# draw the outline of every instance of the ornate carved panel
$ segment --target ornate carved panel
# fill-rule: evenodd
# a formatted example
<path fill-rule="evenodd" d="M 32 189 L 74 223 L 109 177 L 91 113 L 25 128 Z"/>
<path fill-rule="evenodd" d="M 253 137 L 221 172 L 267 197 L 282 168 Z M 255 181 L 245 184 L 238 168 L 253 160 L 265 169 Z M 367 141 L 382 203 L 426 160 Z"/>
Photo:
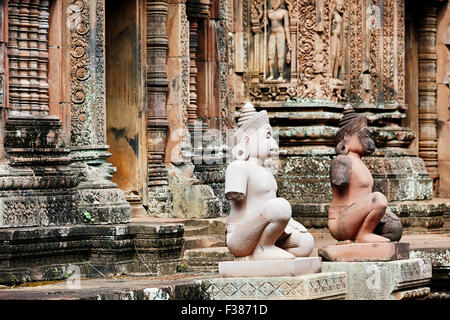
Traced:
<path fill-rule="evenodd" d="M 250 96 L 256 101 L 282 101 L 296 99 L 307 99 L 355 102 L 364 104 L 375 103 L 404 103 L 404 0 L 327 0 L 253 0 L 249 2 L 250 9 L 248 32 L 250 36 L 248 47 L 249 63 L 248 81 Z M 287 12 L 288 19 L 283 16 Z"/>
<path fill-rule="evenodd" d="M 74 148 L 80 148 L 100 146 L 106 146 L 105 107 L 105 90 L 104 51 L 104 0 L 95 1 L 95 6 L 87 0 L 71 0 L 68 8 L 70 33 L 70 59 L 71 121 L 71 143 Z"/>
<path fill-rule="evenodd" d="M 276 1 L 255 0 L 250 2 L 250 43 L 248 48 L 250 63 L 250 95 L 255 100 L 268 101 L 272 100 L 281 101 L 298 98 L 340 100 L 344 98 L 347 78 L 345 49 L 346 45 L 345 37 L 346 33 L 345 24 L 348 19 L 345 6 L 343 0 L 324 1 L 306 0 L 294 0 Z"/>

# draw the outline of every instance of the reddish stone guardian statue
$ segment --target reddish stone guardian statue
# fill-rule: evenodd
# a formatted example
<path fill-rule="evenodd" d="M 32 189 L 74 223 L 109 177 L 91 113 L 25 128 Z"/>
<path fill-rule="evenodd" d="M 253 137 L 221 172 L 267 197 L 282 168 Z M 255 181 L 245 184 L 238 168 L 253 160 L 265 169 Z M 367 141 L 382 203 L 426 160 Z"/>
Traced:
<path fill-rule="evenodd" d="M 337 157 L 332 161 L 331 170 L 332 202 L 329 208 L 328 227 L 331 234 L 336 240 L 343 241 L 348 240 L 363 243 L 381 243 L 393 241 L 399 241 L 402 235 L 402 225 L 398 217 L 389 210 L 386 197 L 381 192 L 372 192 L 373 180 L 371 173 L 362 160 L 362 156 L 370 155 L 375 151 L 375 145 L 367 125 L 367 119 L 365 115 L 358 115 L 350 105 L 345 105 L 344 114 L 339 124 L 340 128 L 335 137 Z"/>

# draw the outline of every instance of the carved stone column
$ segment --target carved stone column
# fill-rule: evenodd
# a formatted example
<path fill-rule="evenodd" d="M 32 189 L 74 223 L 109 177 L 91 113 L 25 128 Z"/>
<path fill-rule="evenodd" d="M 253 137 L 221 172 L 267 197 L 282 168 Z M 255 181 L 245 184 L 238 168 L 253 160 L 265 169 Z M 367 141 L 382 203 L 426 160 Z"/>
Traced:
<path fill-rule="evenodd" d="M 0 227 L 15 227 L 61 225 L 83 223 L 83 217 L 77 214 L 75 207 L 76 192 L 74 188 L 79 182 L 79 171 L 70 167 L 70 150 L 67 145 L 61 122 L 58 117 L 49 114 L 49 91 L 48 80 L 49 46 L 48 42 L 49 28 L 49 0 L 14 0 L 0 2 L 2 20 L 1 32 L 2 76 L 2 97 L 1 111 L 3 119 L 0 131 L 2 149 L 0 171 Z M 3 73 L 3 65 L 8 70 Z"/>
<path fill-rule="evenodd" d="M 169 123 L 167 119 L 166 103 L 169 81 L 167 77 L 166 65 L 168 46 L 168 41 L 166 24 L 168 5 L 168 0 L 147 0 L 146 5 L 147 27 L 147 106 L 148 122 L 147 120 L 148 159 L 149 213 L 154 214 L 169 213 L 172 209 L 172 196 L 168 187 L 167 174 L 167 169 L 164 163 L 164 157 Z"/>
<path fill-rule="evenodd" d="M 188 127 L 191 138 L 191 142 L 193 149 L 192 155 L 195 164 L 202 165 L 202 158 L 206 136 L 205 135 L 206 131 L 208 128 L 207 124 L 199 121 L 198 110 L 198 86 L 197 77 L 199 73 L 197 62 L 198 57 L 199 41 L 210 40 L 208 39 L 199 39 L 199 24 L 209 17 L 209 12 L 211 5 L 209 0 L 188 0 L 186 4 L 186 11 L 189 23 L 189 43 L 190 69 L 190 89 L 188 115 Z"/>
<path fill-rule="evenodd" d="M 189 19 L 189 45 L 190 67 L 190 92 L 188 114 L 188 126 L 191 127 L 197 119 L 197 80 L 198 70 L 196 65 L 198 42 L 198 19 L 194 17 Z"/>
<path fill-rule="evenodd" d="M 122 191 L 118 189 L 115 183 L 111 181 L 115 168 L 105 160 L 111 155 L 107 152 L 106 137 L 106 116 L 105 79 L 104 0 L 91 1 L 87 0 L 71 0 L 66 10 L 67 14 L 67 24 L 70 29 L 70 66 L 71 152 L 75 167 L 79 167 L 83 171 L 81 183 L 78 188 L 77 209 L 81 214 L 86 211 L 90 212 L 96 221 L 114 223 L 129 222 L 131 218 L 131 208 Z"/>
<path fill-rule="evenodd" d="M 438 170 L 437 137 L 436 92 L 437 88 L 436 83 L 436 27 L 437 18 L 436 15 L 437 9 L 433 6 L 424 6 L 419 23 L 419 155 L 424 161 L 427 169 L 436 186 L 439 178 Z"/>

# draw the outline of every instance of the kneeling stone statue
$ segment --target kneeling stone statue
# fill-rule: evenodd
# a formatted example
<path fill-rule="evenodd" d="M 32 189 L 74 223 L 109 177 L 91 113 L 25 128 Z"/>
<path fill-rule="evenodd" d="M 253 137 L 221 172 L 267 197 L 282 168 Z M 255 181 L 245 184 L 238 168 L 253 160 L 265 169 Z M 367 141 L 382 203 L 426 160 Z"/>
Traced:
<path fill-rule="evenodd" d="M 331 234 L 336 240 L 344 241 L 348 240 L 363 243 L 378 243 L 399 241 L 402 235 L 402 225 L 400 219 L 389 209 L 386 197 L 381 192 L 372 192 L 373 180 L 371 173 L 362 160 L 362 156 L 372 154 L 375 149 L 375 143 L 371 137 L 371 133 L 367 126 L 367 117 L 362 114 L 358 115 L 351 105 L 345 105 L 343 115 L 339 124 L 340 128 L 336 135 L 336 151 L 338 155 L 331 163 L 330 177 L 333 195 L 332 202 L 329 208 L 328 227 Z"/>
<path fill-rule="evenodd" d="M 265 161 L 278 151 L 278 145 L 274 139 L 268 116 L 266 111 L 257 112 L 251 103 L 247 103 L 242 109 L 238 122 L 238 127 L 234 134 L 233 139 L 236 144 L 233 149 L 233 160 L 226 170 L 225 187 L 225 197 L 231 201 L 231 211 L 227 221 L 227 247 L 237 260 L 283 260 L 309 256 L 314 246 L 314 239 L 304 226 L 291 218 L 291 207 L 288 201 L 276 196 L 277 188 L 276 180 Z"/>

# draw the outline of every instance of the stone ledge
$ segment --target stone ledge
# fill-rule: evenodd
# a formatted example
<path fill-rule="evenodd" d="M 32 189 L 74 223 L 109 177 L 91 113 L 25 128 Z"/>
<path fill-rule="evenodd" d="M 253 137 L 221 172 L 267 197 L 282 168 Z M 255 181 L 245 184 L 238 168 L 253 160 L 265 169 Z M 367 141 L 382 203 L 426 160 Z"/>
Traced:
<path fill-rule="evenodd" d="M 430 285 L 432 291 L 439 291 L 448 292 L 448 284 L 450 280 L 450 248 L 418 248 L 411 251 L 410 255 L 414 258 L 420 258 L 431 263 L 432 267 L 432 277 Z"/>
<path fill-rule="evenodd" d="M 0 229 L 0 240 L 2 244 L 0 248 L 0 284 L 15 284 L 34 281 L 51 281 L 64 279 L 67 270 L 75 266 L 80 267 L 81 277 L 88 277 L 109 276 L 140 273 L 155 275 L 175 274 L 177 265 L 182 261 L 183 236 L 184 228 L 183 224 L 160 224 L 150 225 L 126 224 L 118 225 L 85 225 L 50 227 L 9 228 Z"/>
<path fill-rule="evenodd" d="M 318 254 L 326 261 L 345 262 L 369 262 L 382 261 L 403 260 L 409 258 L 409 243 L 389 242 L 391 243 L 355 243 L 329 246 L 319 248 Z"/>
<path fill-rule="evenodd" d="M 204 292 L 208 299 L 217 300 L 236 300 L 240 299 L 251 300 L 255 299 L 274 300 L 305 300 L 328 299 L 342 299 L 345 297 L 347 288 L 347 275 L 343 272 L 328 272 L 305 275 L 294 277 L 265 277 L 243 278 L 218 278 L 201 281 Z"/>
<path fill-rule="evenodd" d="M 322 262 L 322 270 L 325 272 L 347 272 L 347 300 L 389 300 L 400 299 L 406 297 L 419 297 L 418 292 L 424 294 L 430 282 L 432 274 L 430 262 L 419 258 L 410 258 L 412 259 L 381 262 Z M 416 290 L 414 295 L 411 290 Z"/>
<path fill-rule="evenodd" d="M 233 261 L 219 262 L 219 275 L 223 277 L 273 277 L 296 276 L 321 272 L 321 258 L 317 257 L 306 257 L 302 258 L 297 258 L 293 260 L 272 260 L 250 261 Z"/>

